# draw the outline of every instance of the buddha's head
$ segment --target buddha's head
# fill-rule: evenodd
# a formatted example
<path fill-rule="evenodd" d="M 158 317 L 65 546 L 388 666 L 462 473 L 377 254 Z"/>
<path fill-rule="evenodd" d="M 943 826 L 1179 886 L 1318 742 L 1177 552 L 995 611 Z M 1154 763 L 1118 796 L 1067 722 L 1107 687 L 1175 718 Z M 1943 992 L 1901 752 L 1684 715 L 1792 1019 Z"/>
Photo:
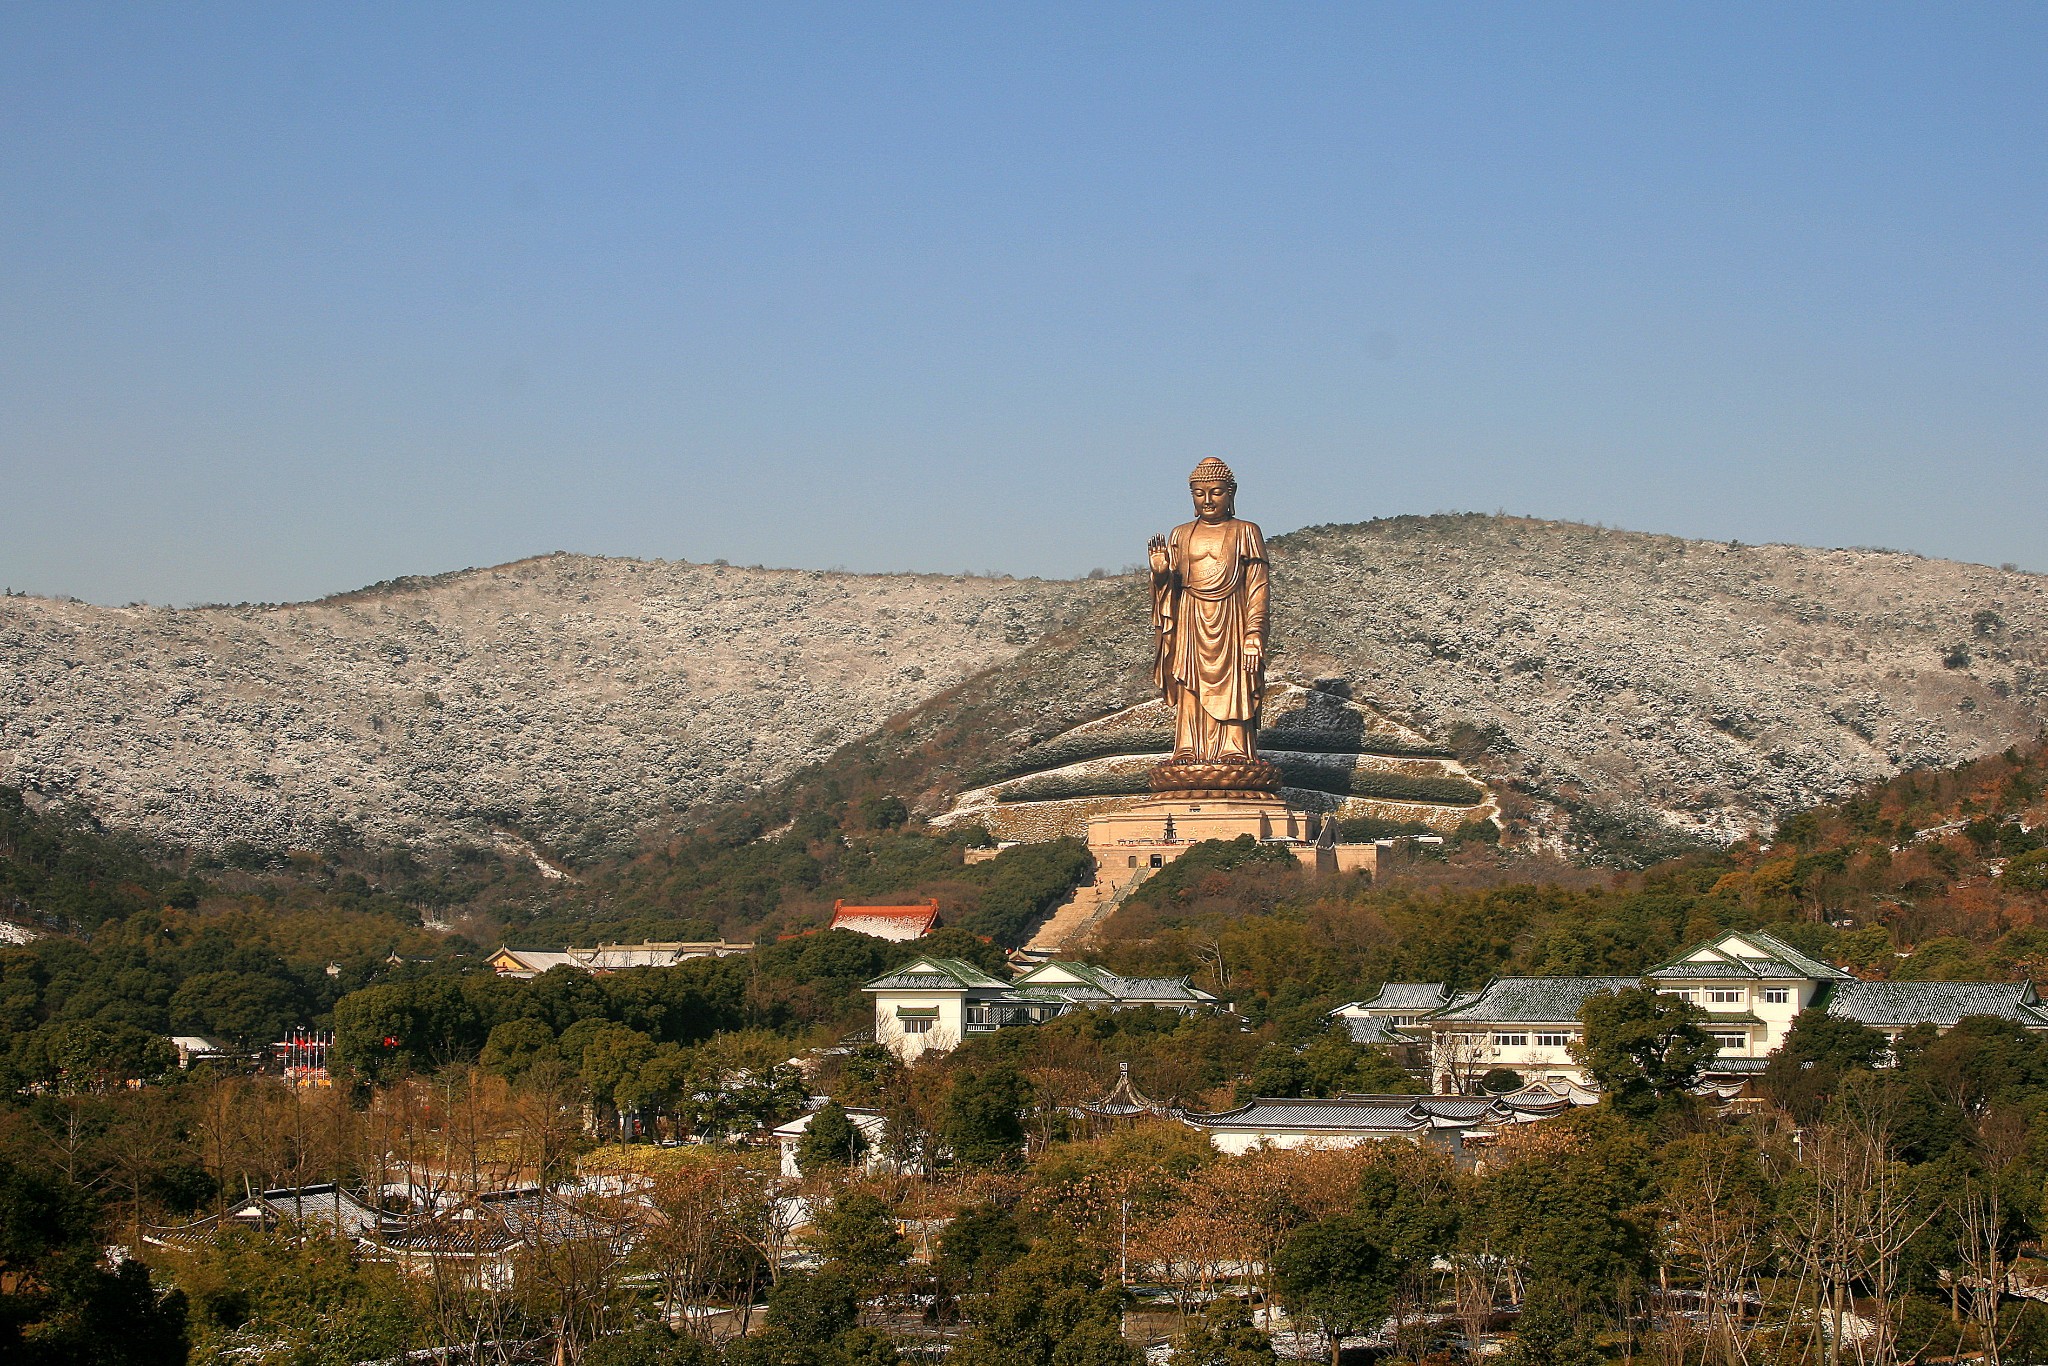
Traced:
<path fill-rule="evenodd" d="M 1213 456 L 1201 461 L 1191 474 L 1189 480 L 1196 516 L 1203 522 L 1213 524 L 1232 519 L 1235 514 L 1234 501 L 1237 485 L 1233 474 L 1225 463 Z"/>

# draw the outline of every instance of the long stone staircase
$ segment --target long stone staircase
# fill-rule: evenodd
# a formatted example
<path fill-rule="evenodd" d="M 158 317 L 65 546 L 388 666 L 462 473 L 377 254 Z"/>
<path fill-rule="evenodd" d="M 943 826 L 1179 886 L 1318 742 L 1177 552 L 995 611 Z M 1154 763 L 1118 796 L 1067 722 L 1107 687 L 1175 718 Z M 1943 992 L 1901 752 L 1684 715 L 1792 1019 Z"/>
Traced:
<path fill-rule="evenodd" d="M 1069 898 L 1055 907 L 1013 957 L 1022 960 L 1041 962 L 1053 957 L 1068 946 L 1081 944 L 1156 869 L 1141 867 L 1129 870 L 1121 880 L 1106 878 L 1099 871 L 1095 881 L 1077 888 Z"/>

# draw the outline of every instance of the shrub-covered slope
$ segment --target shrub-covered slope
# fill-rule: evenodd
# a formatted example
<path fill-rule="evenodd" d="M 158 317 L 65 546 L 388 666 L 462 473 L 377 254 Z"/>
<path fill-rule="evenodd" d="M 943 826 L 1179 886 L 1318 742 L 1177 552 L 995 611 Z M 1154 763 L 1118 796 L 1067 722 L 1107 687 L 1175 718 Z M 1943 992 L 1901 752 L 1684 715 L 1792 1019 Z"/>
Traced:
<path fill-rule="evenodd" d="M 189 609 L 103 607 L 15 596 L 0 601 L 0 781 L 186 842 L 216 846 L 235 839 L 306 848 L 335 826 L 372 841 L 482 839 L 498 824 L 570 849 L 611 841 L 665 812 L 702 810 L 778 778 L 1044 634 L 1100 585 L 931 575 L 854 575 L 556 555 L 426 580 L 406 580 L 313 603 Z"/>
<path fill-rule="evenodd" d="M 1503 795 L 1511 823 L 1543 836 L 1558 832 L 1542 805 L 1577 813 L 1578 836 L 1612 844 L 1659 832 L 1722 842 L 1901 770 L 1949 765 L 2032 741 L 2048 718 L 2048 578 L 1885 551 L 1719 544 L 1518 518 L 1458 515 L 1317 527 L 1273 539 L 1276 677 L 1347 679 L 1352 697 L 1435 743 L 1449 746 Z M 901 775 L 933 811 L 1032 746 L 1147 697 L 1150 641 L 1141 585 L 1128 582 L 1083 620 L 895 722 L 882 740 L 885 755 L 922 749 L 929 761 Z"/>

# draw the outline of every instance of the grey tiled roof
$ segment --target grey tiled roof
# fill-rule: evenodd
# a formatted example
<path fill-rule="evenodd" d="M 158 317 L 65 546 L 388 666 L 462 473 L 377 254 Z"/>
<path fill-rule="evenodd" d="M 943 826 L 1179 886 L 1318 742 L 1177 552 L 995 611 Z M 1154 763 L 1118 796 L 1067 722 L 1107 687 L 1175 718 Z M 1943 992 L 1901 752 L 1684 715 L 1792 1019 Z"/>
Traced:
<path fill-rule="evenodd" d="M 1513 1122 L 1517 1109 L 1490 1097 L 1416 1096 L 1385 1094 L 1349 1094 L 1329 1099 L 1261 1098 L 1232 1110 L 1213 1114 L 1184 1113 L 1184 1120 L 1199 1127 L 1238 1129 L 1284 1129 L 1359 1132 L 1406 1133 L 1428 1127 L 1463 1127 L 1490 1122 Z"/>
<path fill-rule="evenodd" d="M 1703 1074 L 1710 1076 L 1725 1075 L 1750 1075 L 1761 1074 L 1767 1067 L 1769 1059 L 1749 1057 L 1726 1057 L 1707 1060 L 1703 1068 Z"/>
<path fill-rule="evenodd" d="M 1901 1027 L 1924 1022 L 1946 1027 L 1969 1015 L 1989 1015 L 2037 1028 L 2048 1028 L 2048 1012 L 2042 1009 L 2030 983 L 1940 982 L 1850 982 L 1834 984 L 1824 1004 L 1828 1015 L 1874 1026 Z"/>
<path fill-rule="evenodd" d="M 1383 1017 L 1344 1017 L 1338 1021 L 1345 1029 L 1353 1042 L 1368 1045 L 1381 1045 L 1414 1042 L 1412 1037 L 1394 1028 Z"/>
<path fill-rule="evenodd" d="M 1520 1115 L 1539 1118 L 1557 1114 L 1572 1109 L 1573 1102 L 1566 1096 L 1551 1096 L 1540 1099 L 1534 1094 L 1510 1093 L 1496 1098 L 1501 1106 Z"/>
<path fill-rule="evenodd" d="M 1496 979 L 1469 1001 L 1453 1005 L 1431 1017 L 1431 1022 L 1512 1023 L 1563 1023 L 1576 1021 L 1585 999 L 1639 985 L 1637 977 L 1505 977 Z"/>
<path fill-rule="evenodd" d="M 397 1217 L 364 1204 L 331 1183 L 297 1188 L 280 1188 L 265 1190 L 253 1201 L 248 1201 L 236 1210 L 237 1217 L 246 1217 L 259 1209 L 271 1218 L 334 1227 L 339 1234 L 374 1238 Z"/>
<path fill-rule="evenodd" d="M 1210 994 L 1191 986 L 1186 978 L 1129 978 L 1095 965 L 1068 960 L 1049 960 L 1026 973 L 1019 981 L 1023 992 L 1065 993 L 1072 999 L 1083 999 L 1091 990 L 1097 994 L 1092 998 L 1124 1001 L 1158 1001 L 1189 1002 L 1214 1000 Z M 1050 969 L 1062 970 L 1088 984 L 1085 988 L 1071 983 L 1029 981 Z"/>
<path fill-rule="evenodd" d="M 1082 1004 L 1096 1004 L 1117 999 L 1098 987 L 1084 984 L 1048 984 L 1012 988 L 1010 993 L 1015 999 Z"/>
<path fill-rule="evenodd" d="M 1212 999 L 1208 993 L 1193 987 L 1184 979 L 1115 977 L 1104 986 L 1120 999 L 1131 1000 L 1199 1000 Z"/>
<path fill-rule="evenodd" d="M 1348 1103 L 1386 1105 L 1391 1106 L 1404 1105 L 1415 1111 L 1435 1118 L 1477 1120 L 1487 1117 L 1497 1107 L 1494 1097 L 1447 1096 L 1443 1095 L 1409 1096 L 1396 1094 L 1346 1093 L 1336 1098 Z"/>
<path fill-rule="evenodd" d="M 1193 986 L 1184 978 L 1128 978 L 1096 965 L 1053 959 L 1024 974 L 1013 989 L 1015 995 L 1027 999 L 1067 1001 L 1077 1004 L 1091 1004 L 1109 1001 L 1128 1003 L 1206 1003 L 1216 999 L 1210 994 Z M 1037 981 L 1030 980 L 1049 969 L 1062 969 L 1081 982 Z"/>
<path fill-rule="evenodd" d="M 1347 1100 L 1262 1098 L 1235 1109 L 1215 1114 L 1185 1114 L 1186 1122 L 1204 1128 L 1300 1129 L 1404 1133 L 1428 1126 L 1428 1117 L 1417 1113 L 1413 1104 L 1360 1103 Z"/>
<path fill-rule="evenodd" d="M 1427 1012 L 1441 1008 L 1450 1002 L 1452 996 L 1443 983 L 1387 982 L 1374 997 L 1354 1003 L 1357 1008 L 1374 1010 Z"/>
<path fill-rule="evenodd" d="M 1113 1089 L 1099 1101 L 1082 1104 L 1081 1110 L 1108 1117 L 1134 1117 L 1141 1114 L 1164 1115 L 1171 1113 L 1171 1108 L 1154 1101 L 1137 1090 L 1130 1078 L 1128 1062 L 1119 1067 L 1119 1080 Z"/>
<path fill-rule="evenodd" d="M 475 1210 L 478 1218 L 492 1218 L 513 1238 L 550 1242 L 615 1237 L 622 1231 L 621 1221 L 594 1216 L 557 1194 L 530 1188 L 486 1193 L 476 1198 L 468 1208 Z"/>

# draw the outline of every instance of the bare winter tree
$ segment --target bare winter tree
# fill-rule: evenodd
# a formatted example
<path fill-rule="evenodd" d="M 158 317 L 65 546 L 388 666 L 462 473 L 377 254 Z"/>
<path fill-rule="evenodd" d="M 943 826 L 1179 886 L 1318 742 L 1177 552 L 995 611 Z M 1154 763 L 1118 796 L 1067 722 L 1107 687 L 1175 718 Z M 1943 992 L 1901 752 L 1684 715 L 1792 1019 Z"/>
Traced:
<path fill-rule="evenodd" d="M 1746 1366 L 1753 1356 L 1746 1307 L 1759 1299 L 1758 1276 L 1769 1255 L 1770 1217 L 1767 1186 L 1745 1139 L 1704 1134 L 1684 1141 L 1666 1185 L 1660 1243 L 1660 1280 L 1667 1284 L 1673 1272 L 1697 1286 L 1701 1299 L 1706 1353 L 1728 1366 Z"/>
<path fill-rule="evenodd" d="M 751 1303 L 765 1268 L 753 1234 L 764 1222 L 764 1212 L 772 1201 L 771 1176 L 760 1163 L 735 1154 L 713 1153 L 703 1159 L 657 1174 L 648 1195 L 651 1212 L 645 1247 L 645 1257 L 661 1283 L 669 1313 L 680 1316 L 694 1331 L 704 1318 L 700 1310 L 720 1293 L 735 1293 L 743 1303 Z"/>
<path fill-rule="evenodd" d="M 1841 1117 L 1807 1130 L 1780 1238 L 1800 1256 L 1814 1292 L 1814 1312 L 1824 1325 L 1827 1366 L 1836 1366 L 1847 1341 L 1861 1366 L 1893 1366 L 1896 1360 L 1895 1308 L 1904 1248 L 1934 1219 L 1938 1209 L 1914 1197 L 1894 1148 L 1898 1097 L 1888 1079 L 1869 1074 L 1853 1078 L 1842 1090 Z M 1877 1317 L 1866 1323 L 1853 1316 L 1854 1297 L 1859 1287 Z"/>
<path fill-rule="evenodd" d="M 1446 1030 L 1433 1033 L 1431 1042 L 1432 1080 L 1442 1093 L 1466 1095 L 1476 1093 L 1479 1081 L 1491 1065 L 1495 1054 L 1490 1033 L 1457 1032 Z"/>

